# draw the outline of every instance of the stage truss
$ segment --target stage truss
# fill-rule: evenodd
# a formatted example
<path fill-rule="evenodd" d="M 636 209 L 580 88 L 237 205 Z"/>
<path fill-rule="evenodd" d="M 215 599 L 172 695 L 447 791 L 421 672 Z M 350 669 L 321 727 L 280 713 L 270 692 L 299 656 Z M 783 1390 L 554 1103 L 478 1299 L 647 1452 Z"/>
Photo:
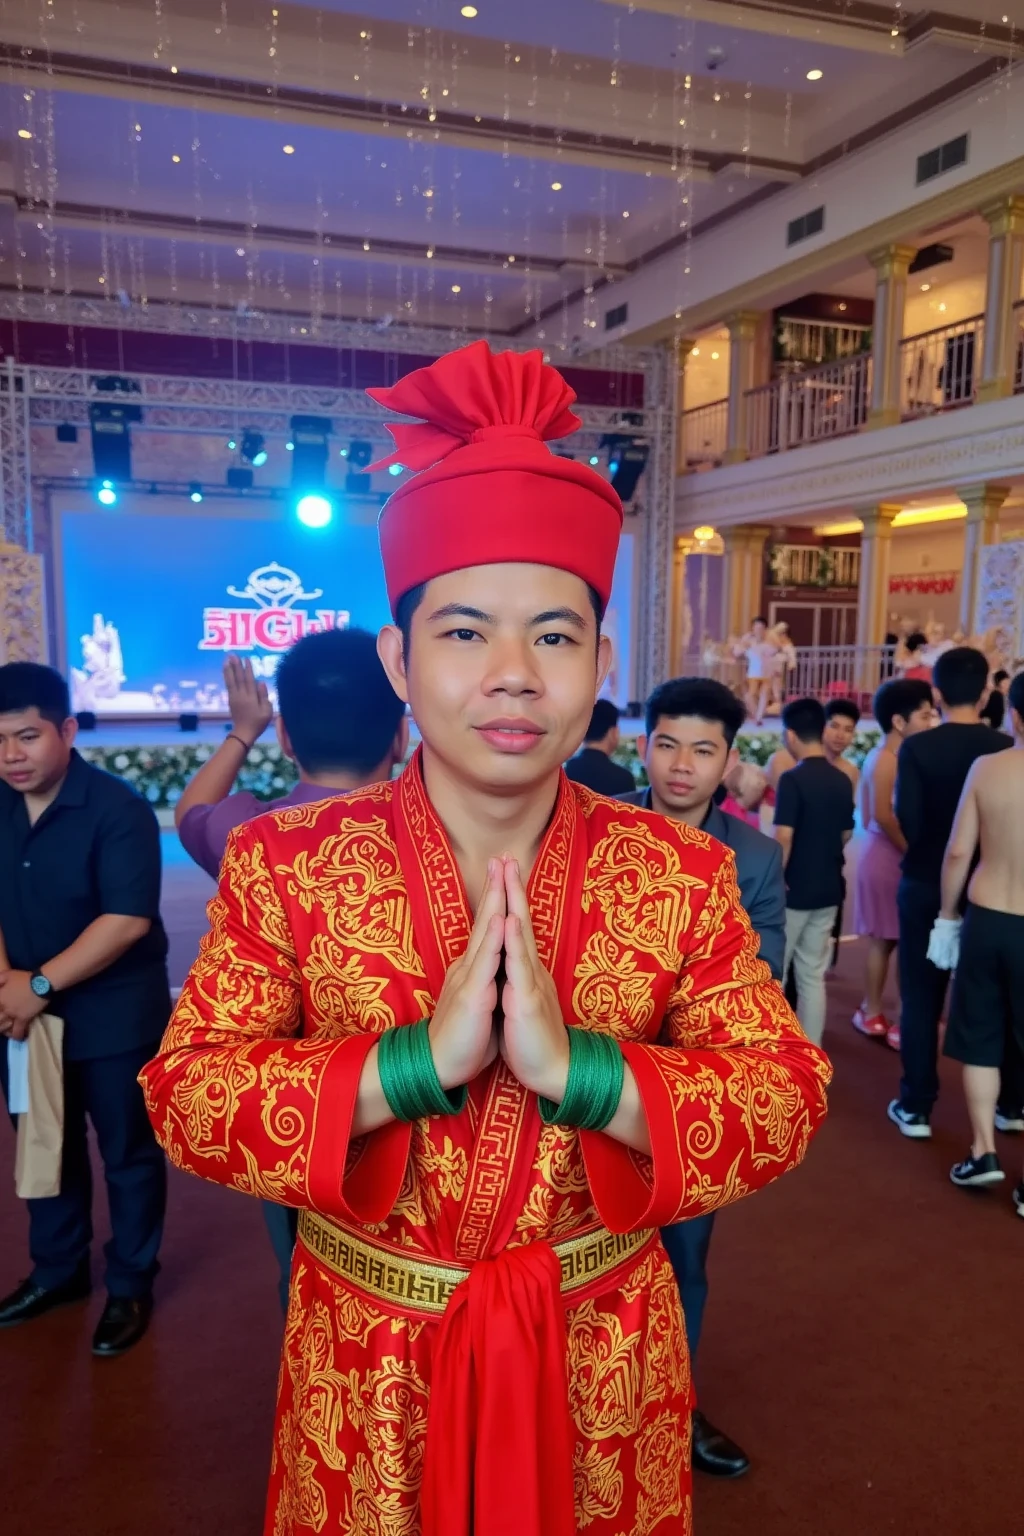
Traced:
<path fill-rule="evenodd" d="M 358 435 L 383 449 L 392 447 L 378 406 L 362 390 L 201 378 L 119 373 L 133 386 L 129 399 L 143 407 L 141 431 L 209 435 L 235 434 L 248 425 L 268 435 L 287 434 L 292 414 L 313 414 L 330 418 L 336 433 Z M 665 676 L 668 663 L 674 507 L 676 369 L 673 349 L 669 345 L 631 356 L 630 371 L 645 374 L 644 411 L 631 414 L 631 430 L 648 438 L 651 452 L 632 507 L 639 520 L 635 692 L 641 698 Z M 48 476 L 33 473 L 31 428 L 68 422 L 87 429 L 89 401 L 112 398 L 95 388 L 96 370 L 21 365 L 8 358 L 0 377 L 0 512 L 4 541 L 22 549 L 33 550 L 33 511 L 42 501 Z M 571 440 L 575 452 L 596 452 L 601 436 L 622 426 L 622 412 L 616 408 L 580 406 L 583 429 Z M 402 351 L 426 346 L 423 333 L 403 337 Z M 575 366 L 595 366 L 595 358 L 573 360 Z M 359 327 L 359 346 L 365 345 L 365 327 Z M 394 338 L 387 350 L 397 350 Z"/>

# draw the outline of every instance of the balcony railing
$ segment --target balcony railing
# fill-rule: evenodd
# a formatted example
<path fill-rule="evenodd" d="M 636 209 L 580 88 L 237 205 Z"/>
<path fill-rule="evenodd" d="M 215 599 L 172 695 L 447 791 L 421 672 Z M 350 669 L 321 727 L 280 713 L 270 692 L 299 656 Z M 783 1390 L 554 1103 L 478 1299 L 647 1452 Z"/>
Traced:
<path fill-rule="evenodd" d="M 913 419 L 973 403 L 981 370 L 984 317 L 979 315 L 956 323 L 904 339 L 901 343 L 901 414 L 904 419 Z"/>
<path fill-rule="evenodd" d="M 774 544 L 768 551 L 769 584 L 778 588 L 855 588 L 859 585 L 861 556 L 860 547 L 848 546 L 823 547 L 818 545 Z"/>
<path fill-rule="evenodd" d="M 895 674 L 895 647 L 880 645 L 795 647 L 796 667 L 781 674 L 785 698 L 815 697 L 824 702 L 841 697 L 855 699 L 864 714 L 870 713 L 871 698 L 880 684 Z M 684 659 L 684 674 L 716 678 L 741 696 L 745 693 L 745 664 L 731 655 L 722 645 L 698 654 L 692 654 Z"/>
<path fill-rule="evenodd" d="M 683 412 L 681 418 L 681 450 L 685 465 L 691 469 L 709 468 L 721 464 L 726 449 L 728 420 L 728 399 L 723 399 Z"/>
<path fill-rule="evenodd" d="M 1014 334 L 1016 338 L 1015 353 L 1014 382 L 1014 393 L 1024 393 L 1024 297 L 1014 305 L 1014 313 L 1016 325 Z"/>
<path fill-rule="evenodd" d="M 755 457 L 856 432 L 866 422 L 870 399 L 871 357 L 862 353 L 838 362 L 784 376 L 747 393 L 748 429 L 748 454 Z"/>
<path fill-rule="evenodd" d="M 778 322 L 776 345 L 783 360 L 803 362 L 813 366 L 846 358 L 864 352 L 870 345 L 871 326 L 861 324 L 838 325 L 835 321 L 821 321 L 782 317 Z"/>

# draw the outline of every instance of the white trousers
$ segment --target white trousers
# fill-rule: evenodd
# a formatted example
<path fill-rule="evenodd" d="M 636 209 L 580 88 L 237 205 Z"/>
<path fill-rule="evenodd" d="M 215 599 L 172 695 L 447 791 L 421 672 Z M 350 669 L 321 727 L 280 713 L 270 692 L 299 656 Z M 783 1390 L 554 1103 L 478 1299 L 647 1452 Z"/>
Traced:
<path fill-rule="evenodd" d="M 833 929 L 838 908 L 833 906 L 807 911 L 786 909 L 786 937 L 785 974 L 792 962 L 798 998 L 798 1018 L 808 1038 L 815 1044 L 821 1045 L 824 1030 L 826 1006 L 825 978 L 830 956 Z"/>

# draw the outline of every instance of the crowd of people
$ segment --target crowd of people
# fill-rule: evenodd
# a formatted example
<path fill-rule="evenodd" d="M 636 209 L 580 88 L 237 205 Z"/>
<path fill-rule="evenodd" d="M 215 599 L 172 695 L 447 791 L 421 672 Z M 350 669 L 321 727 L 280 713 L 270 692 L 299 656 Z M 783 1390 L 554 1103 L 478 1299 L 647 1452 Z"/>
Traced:
<path fill-rule="evenodd" d="M 784 649 L 757 618 L 750 632 L 747 703 L 718 680 L 674 677 L 652 690 L 636 745 L 645 785 L 618 761 L 619 711 L 596 697 L 611 660 L 601 628 L 622 511 L 605 482 L 521 429 L 518 401 L 548 397 L 543 423 L 559 419 L 559 376 L 531 356 L 495 359 L 478 344 L 383 393 L 398 414 L 467 422 L 451 456 L 407 482 L 382 513 L 381 544 L 394 620 L 377 638 L 356 629 L 306 636 L 279 665 L 276 708 L 244 658 L 224 664 L 231 728 L 177 804 L 176 831 L 192 859 L 220 880 L 207 935 L 171 1018 L 156 816 L 134 791 L 79 756 L 65 679 L 36 663 L 0 666 L 0 1076 L 21 1139 L 29 1117 L 19 1083 L 45 1018 L 62 1027 L 63 1137 L 55 1188 L 27 1199 L 31 1274 L 0 1301 L 0 1327 L 28 1323 L 91 1292 L 92 1192 L 86 1121 L 95 1125 L 110 1209 L 105 1304 L 91 1344 L 97 1357 L 124 1355 L 149 1328 L 166 1200 L 165 1160 L 262 1198 L 287 1313 L 267 1529 L 290 1534 L 310 1486 L 341 1525 L 353 1464 L 371 1466 L 366 1425 L 342 1413 L 328 1453 L 309 1430 L 302 1403 L 319 1390 L 310 1369 L 358 1382 L 385 1367 L 421 1389 L 427 1448 L 390 1444 L 388 1456 L 417 1469 L 402 1485 L 403 1508 L 428 1536 L 492 1525 L 495 1499 L 512 1500 L 515 1529 L 542 1529 L 534 1501 L 543 1490 L 546 1531 L 574 1530 L 572 1372 L 604 1368 L 575 1327 L 573 1305 L 596 1296 L 650 1379 L 629 1431 L 639 1450 L 595 1536 L 636 1527 L 651 1491 L 639 1449 L 656 1426 L 665 1509 L 689 1508 L 689 1467 L 730 1478 L 748 1470 L 748 1454 L 694 1406 L 688 1361 L 698 1362 L 716 1208 L 797 1164 L 825 1113 L 826 980 L 842 925 L 847 851 L 859 810 L 865 833 L 855 872 L 855 925 L 868 941 L 864 996 L 854 1027 L 900 1051 L 904 1076 L 887 1114 L 904 1137 L 929 1137 L 948 974 L 956 972 L 944 1050 L 962 1066 L 973 1140 L 952 1181 L 973 1188 L 1002 1180 L 993 1131 L 1024 1131 L 1024 846 L 1014 813 L 1024 780 L 1024 673 L 1006 681 L 1013 740 L 980 718 L 991 689 L 988 659 L 972 647 L 944 648 L 931 675 L 888 679 L 874 699 L 881 740 L 859 773 L 848 757 L 860 716 L 851 700 L 789 699 L 782 707 L 782 744 L 764 774 L 739 760 L 743 721 L 763 717 Z M 233 788 L 243 762 L 272 721 L 300 781 L 272 806 Z M 770 1129 L 742 1109 L 744 1074 L 765 1093 L 767 1062 L 779 1108 Z M 479 479 L 516 514 L 489 522 L 477 517 Z M 885 1015 L 886 971 L 899 950 L 900 1018 Z M 481 1167 L 481 1123 L 510 1161 Z M 607 1435 L 577 1422 L 575 1432 L 599 1463 Z M 443 506 L 447 543 L 421 531 L 422 516 Z M 332 1319 L 314 1347 L 304 1342 L 314 1314 Z M 422 739 L 409 762 L 409 710 Z M 528 475 L 530 516 L 518 515 Z"/>

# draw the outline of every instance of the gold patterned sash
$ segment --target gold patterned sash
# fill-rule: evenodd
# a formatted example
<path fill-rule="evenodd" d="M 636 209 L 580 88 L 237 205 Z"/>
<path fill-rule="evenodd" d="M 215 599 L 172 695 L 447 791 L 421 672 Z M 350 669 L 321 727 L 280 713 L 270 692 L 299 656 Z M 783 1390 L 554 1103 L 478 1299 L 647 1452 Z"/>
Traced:
<path fill-rule="evenodd" d="M 346 1228 L 315 1213 L 302 1210 L 298 1225 L 299 1240 L 322 1264 L 370 1298 L 434 1316 L 442 1316 L 455 1289 L 469 1276 L 470 1267 L 432 1261 L 428 1258 L 381 1247 Z M 592 1284 L 636 1256 L 656 1239 L 656 1232 L 649 1230 L 617 1235 L 602 1229 L 552 1245 L 562 1270 L 561 1291 L 568 1295 Z"/>

